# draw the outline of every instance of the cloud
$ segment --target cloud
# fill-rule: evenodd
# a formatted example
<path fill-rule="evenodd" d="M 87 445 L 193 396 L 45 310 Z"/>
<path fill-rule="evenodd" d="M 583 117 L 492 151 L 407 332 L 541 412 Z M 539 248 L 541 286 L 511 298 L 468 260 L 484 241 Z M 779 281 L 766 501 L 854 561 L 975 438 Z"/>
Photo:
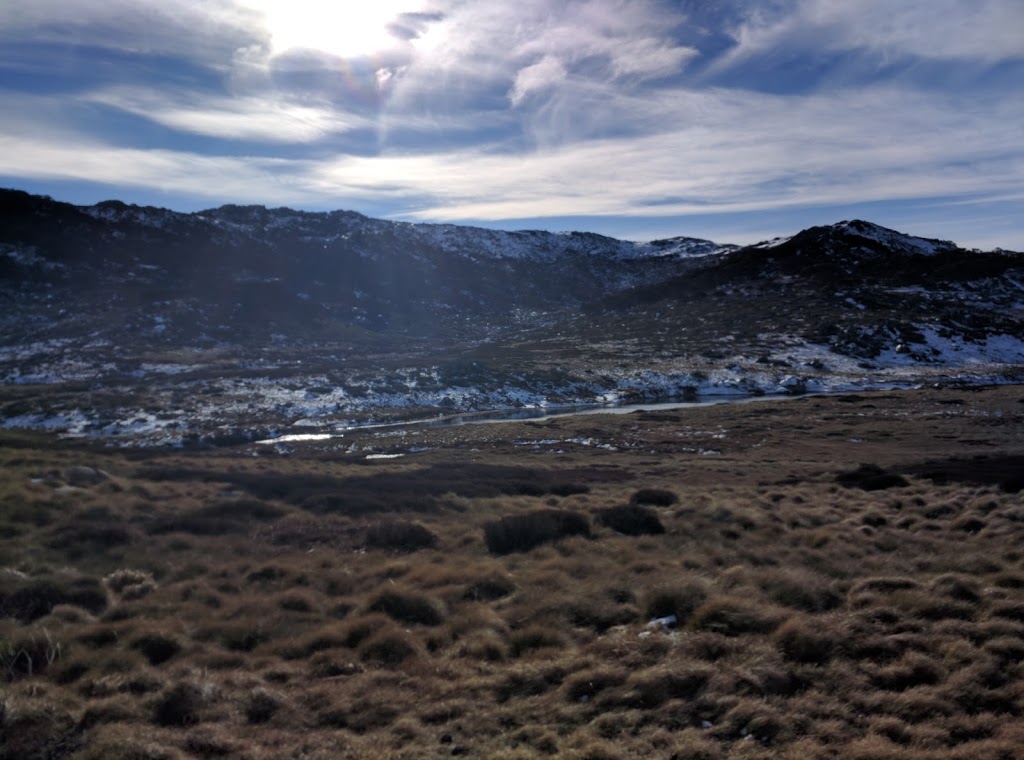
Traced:
<path fill-rule="evenodd" d="M 269 50 L 269 38 L 257 12 L 229 0 L 179 0 L 172 4 L 159 0 L 34 0 L 30 3 L 0 3 L 0 42 L 21 42 L 29 38 L 36 44 L 72 45 L 142 55 L 167 55 L 185 58 L 199 65 L 222 69 L 229 65 L 235 52 L 241 48 L 256 46 Z"/>
<path fill-rule="evenodd" d="M 882 63 L 908 56 L 928 60 L 993 62 L 1024 59 L 1024 5 L 1017 0 L 902 0 L 896 4 L 888 0 L 798 0 L 792 3 L 776 4 L 742 0 L 732 32 L 738 47 L 718 64 L 723 67 L 749 58 L 781 51 L 789 55 L 807 51 L 869 52 Z"/>
<path fill-rule="evenodd" d="M 61 177 L 187 193 L 219 200 L 316 205 L 346 199 L 357 204 L 388 202 L 396 214 L 424 220 L 492 220 L 553 216 L 608 215 L 643 216 L 733 212 L 922 197 L 965 199 L 1019 194 L 1024 158 L 1015 136 L 1024 116 L 1024 104 L 1012 100 L 988 105 L 985 110 L 965 112 L 958 101 L 945 101 L 897 88 L 796 97 L 717 90 L 698 92 L 678 88 L 667 100 L 662 92 L 631 101 L 644 119 L 657 113 L 660 127 L 646 134 L 582 140 L 548 149 L 504 152 L 500 142 L 453 149 L 388 152 L 379 155 L 296 158 L 205 156 L 183 151 L 125 149 L 72 133 L 38 132 L 30 118 L 20 122 L 9 115 L 0 120 L 0 174 L 7 176 Z"/>
<path fill-rule="evenodd" d="M 270 17 L 251 8 L 257 0 L 185 0 L 173 6 L 151 0 L 41 0 L 0 5 L 0 67 L 13 72 L 25 61 L 57 80 L 66 73 L 47 68 L 53 46 L 70 45 L 104 77 L 101 85 L 70 77 L 58 97 L 5 91 L 0 121 L 0 175 L 89 181 L 225 201 L 385 209 L 395 216 L 428 220 L 493 220 L 590 215 L 666 218 L 672 215 L 751 212 L 894 199 L 930 198 L 981 206 L 1019 195 L 1024 162 L 1019 136 L 1024 104 L 1004 87 L 1021 64 L 1024 5 L 1017 0 L 860 0 L 672 0 L 521 0 L 513 4 L 459 0 L 393 0 L 359 16 L 388 43 L 374 52 L 275 48 Z M 885 61 L 901 61 L 904 69 L 939 73 L 929 80 L 894 75 Z M 131 129 L 119 113 L 161 125 L 163 130 Z M 138 65 L 112 65 L 114 50 Z M 338 3 L 334 19 L 360 11 Z M 996 72 L 980 88 L 977 71 Z"/>
<path fill-rule="evenodd" d="M 541 91 L 556 86 L 567 78 L 567 71 L 561 62 L 553 56 L 547 55 L 538 62 L 520 69 L 516 76 L 513 87 L 509 94 L 509 99 L 513 106 L 518 106 L 529 93 L 536 91 Z"/>
<path fill-rule="evenodd" d="M 189 92 L 156 91 L 133 88 L 115 88 L 83 95 L 82 100 L 116 108 L 172 129 L 194 134 L 237 140 L 282 143 L 306 143 L 358 129 L 373 128 L 373 122 L 361 116 L 344 112 L 326 103 L 303 103 L 285 99 L 274 93 L 249 96 L 202 96 Z"/>
<path fill-rule="evenodd" d="M 445 2 L 441 18 L 413 43 L 413 55 L 394 93 L 399 103 L 413 103 L 430 94 L 438 95 L 450 103 L 466 106 L 499 91 L 516 107 L 527 94 L 545 91 L 554 96 L 556 82 L 571 78 L 573 86 L 588 87 L 620 80 L 625 87 L 628 83 L 676 75 L 697 51 L 676 42 L 670 31 L 685 20 L 667 4 L 650 0 L 572 0 L 556 3 L 549 0 L 521 0 L 515 4 Z"/>
<path fill-rule="evenodd" d="M 270 199 L 278 203 L 301 203 L 310 201 L 311 194 L 302 190 L 301 172 L 308 168 L 301 162 L 283 159 L 202 155 L 180 151 L 123 148 L 96 142 L 74 142 L 32 137 L 0 134 L 0 175 L 65 181 L 70 180 L 109 185 L 119 188 L 141 188 L 214 200 L 219 203 L 228 198 L 250 203 L 262 203 Z"/>

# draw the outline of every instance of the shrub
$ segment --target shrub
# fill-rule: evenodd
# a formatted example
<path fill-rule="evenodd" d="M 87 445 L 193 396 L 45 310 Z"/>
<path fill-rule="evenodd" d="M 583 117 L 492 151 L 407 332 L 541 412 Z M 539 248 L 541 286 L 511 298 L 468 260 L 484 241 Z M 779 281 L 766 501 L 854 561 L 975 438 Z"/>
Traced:
<path fill-rule="evenodd" d="M 874 464 L 862 464 L 855 470 L 842 473 L 836 476 L 836 482 L 848 488 L 859 488 L 866 491 L 873 491 L 908 486 L 909 482 L 901 475 L 889 472 Z"/>
<path fill-rule="evenodd" d="M 564 510 L 547 509 L 535 511 L 520 515 L 512 515 L 484 525 L 484 534 L 487 547 L 492 554 L 503 554 L 528 551 L 540 545 L 573 535 L 590 536 L 590 527 L 586 517 L 577 513 Z"/>
<path fill-rule="evenodd" d="M 630 536 L 663 534 L 665 529 L 656 512 L 651 508 L 634 504 L 611 507 L 597 511 L 597 522 L 614 531 Z"/>
<path fill-rule="evenodd" d="M 667 507 L 677 504 L 679 501 L 678 497 L 674 492 L 663 489 L 646 488 L 636 491 L 631 498 L 631 504 L 638 505 L 642 504 L 653 506 Z"/>
<path fill-rule="evenodd" d="M 369 605 L 368 611 L 384 613 L 396 621 L 407 624 L 419 624 L 431 626 L 435 626 L 443 623 L 443 616 L 434 601 L 420 595 L 406 592 L 387 590 L 378 595 Z"/>
<path fill-rule="evenodd" d="M 422 549 L 435 547 L 438 543 L 438 537 L 427 528 L 417 522 L 394 520 L 387 520 L 373 524 L 367 530 L 365 540 L 366 546 L 370 548 L 386 549 L 401 552 L 412 552 Z"/>

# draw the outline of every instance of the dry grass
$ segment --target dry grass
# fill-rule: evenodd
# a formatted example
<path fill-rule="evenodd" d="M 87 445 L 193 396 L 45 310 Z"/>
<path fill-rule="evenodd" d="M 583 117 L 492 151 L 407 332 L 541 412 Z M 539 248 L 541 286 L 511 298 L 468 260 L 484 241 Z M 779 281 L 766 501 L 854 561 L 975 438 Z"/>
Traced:
<path fill-rule="evenodd" d="M 435 450 L 401 460 L 369 462 L 313 447 L 288 457 L 252 457 L 249 448 L 196 454 L 94 450 L 40 441 L 0 448 L 0 758 L 410 758 L 459 756 L 507 758 L 1012 758 L 1024 741 L 1024 505 L 1007 468 L 1020 454 L 1021 408 L 1010 388 L 972 394 L 969 405 L 942 404 L 952 391 L 894 393 L 844 401 L 827 398 L 661 415 L 556 420 L 540 435 L 527 425 L 479 426 L 425 433 L 417 440 Z M 508 441 L 538 437 L 607 439 L 620 447 L 540 452 Z M 981 439 L 991 455 L 974 481 L 960 447 Z M 697 457 L 687 450 L 694 435 L 712 429 L 722 455 Z M 64 489 L 71 464 L 105 471 L 106 478 Z"/>

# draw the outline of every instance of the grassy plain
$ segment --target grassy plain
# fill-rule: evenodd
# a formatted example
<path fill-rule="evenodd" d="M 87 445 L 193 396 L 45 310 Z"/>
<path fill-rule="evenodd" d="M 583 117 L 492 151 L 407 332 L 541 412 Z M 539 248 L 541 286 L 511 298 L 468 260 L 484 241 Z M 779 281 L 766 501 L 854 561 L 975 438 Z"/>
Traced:
<path fill-rule="evenodd" d="M 1024 394 L 1013 386 L 867 393 L 655 412 L 345 435 L 345 439 L 279 448 L 250 445 L 193 452 L 115 449 L 5 431 L 0 448 L 0 758 L 433 758 L 858 758 L 1014 759 L 1024 744 Z M 366 458 L 367 452 L 406 454 L 392 459 Z"/>

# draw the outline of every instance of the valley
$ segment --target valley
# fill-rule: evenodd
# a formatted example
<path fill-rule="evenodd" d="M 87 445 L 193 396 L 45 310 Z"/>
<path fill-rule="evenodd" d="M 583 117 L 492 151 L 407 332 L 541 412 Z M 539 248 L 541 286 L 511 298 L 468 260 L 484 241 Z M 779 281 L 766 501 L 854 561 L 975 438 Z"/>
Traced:
<path fill-rule="evenodd" d="M 520 233 L 372 220 L 352 212 L 318 214 L 232 205 L 190 215 L 111 202 L 84 207 L 2 190 L 0 216 L 0 760 L 185 760 L 189 758 L 562 758 L 1011 760 L 1024 742 L 1024 479 L 1024 254 L 974 251 L 852 220 L 743 248 L 686 237 L 638 244 L 581 233 Z"/>

